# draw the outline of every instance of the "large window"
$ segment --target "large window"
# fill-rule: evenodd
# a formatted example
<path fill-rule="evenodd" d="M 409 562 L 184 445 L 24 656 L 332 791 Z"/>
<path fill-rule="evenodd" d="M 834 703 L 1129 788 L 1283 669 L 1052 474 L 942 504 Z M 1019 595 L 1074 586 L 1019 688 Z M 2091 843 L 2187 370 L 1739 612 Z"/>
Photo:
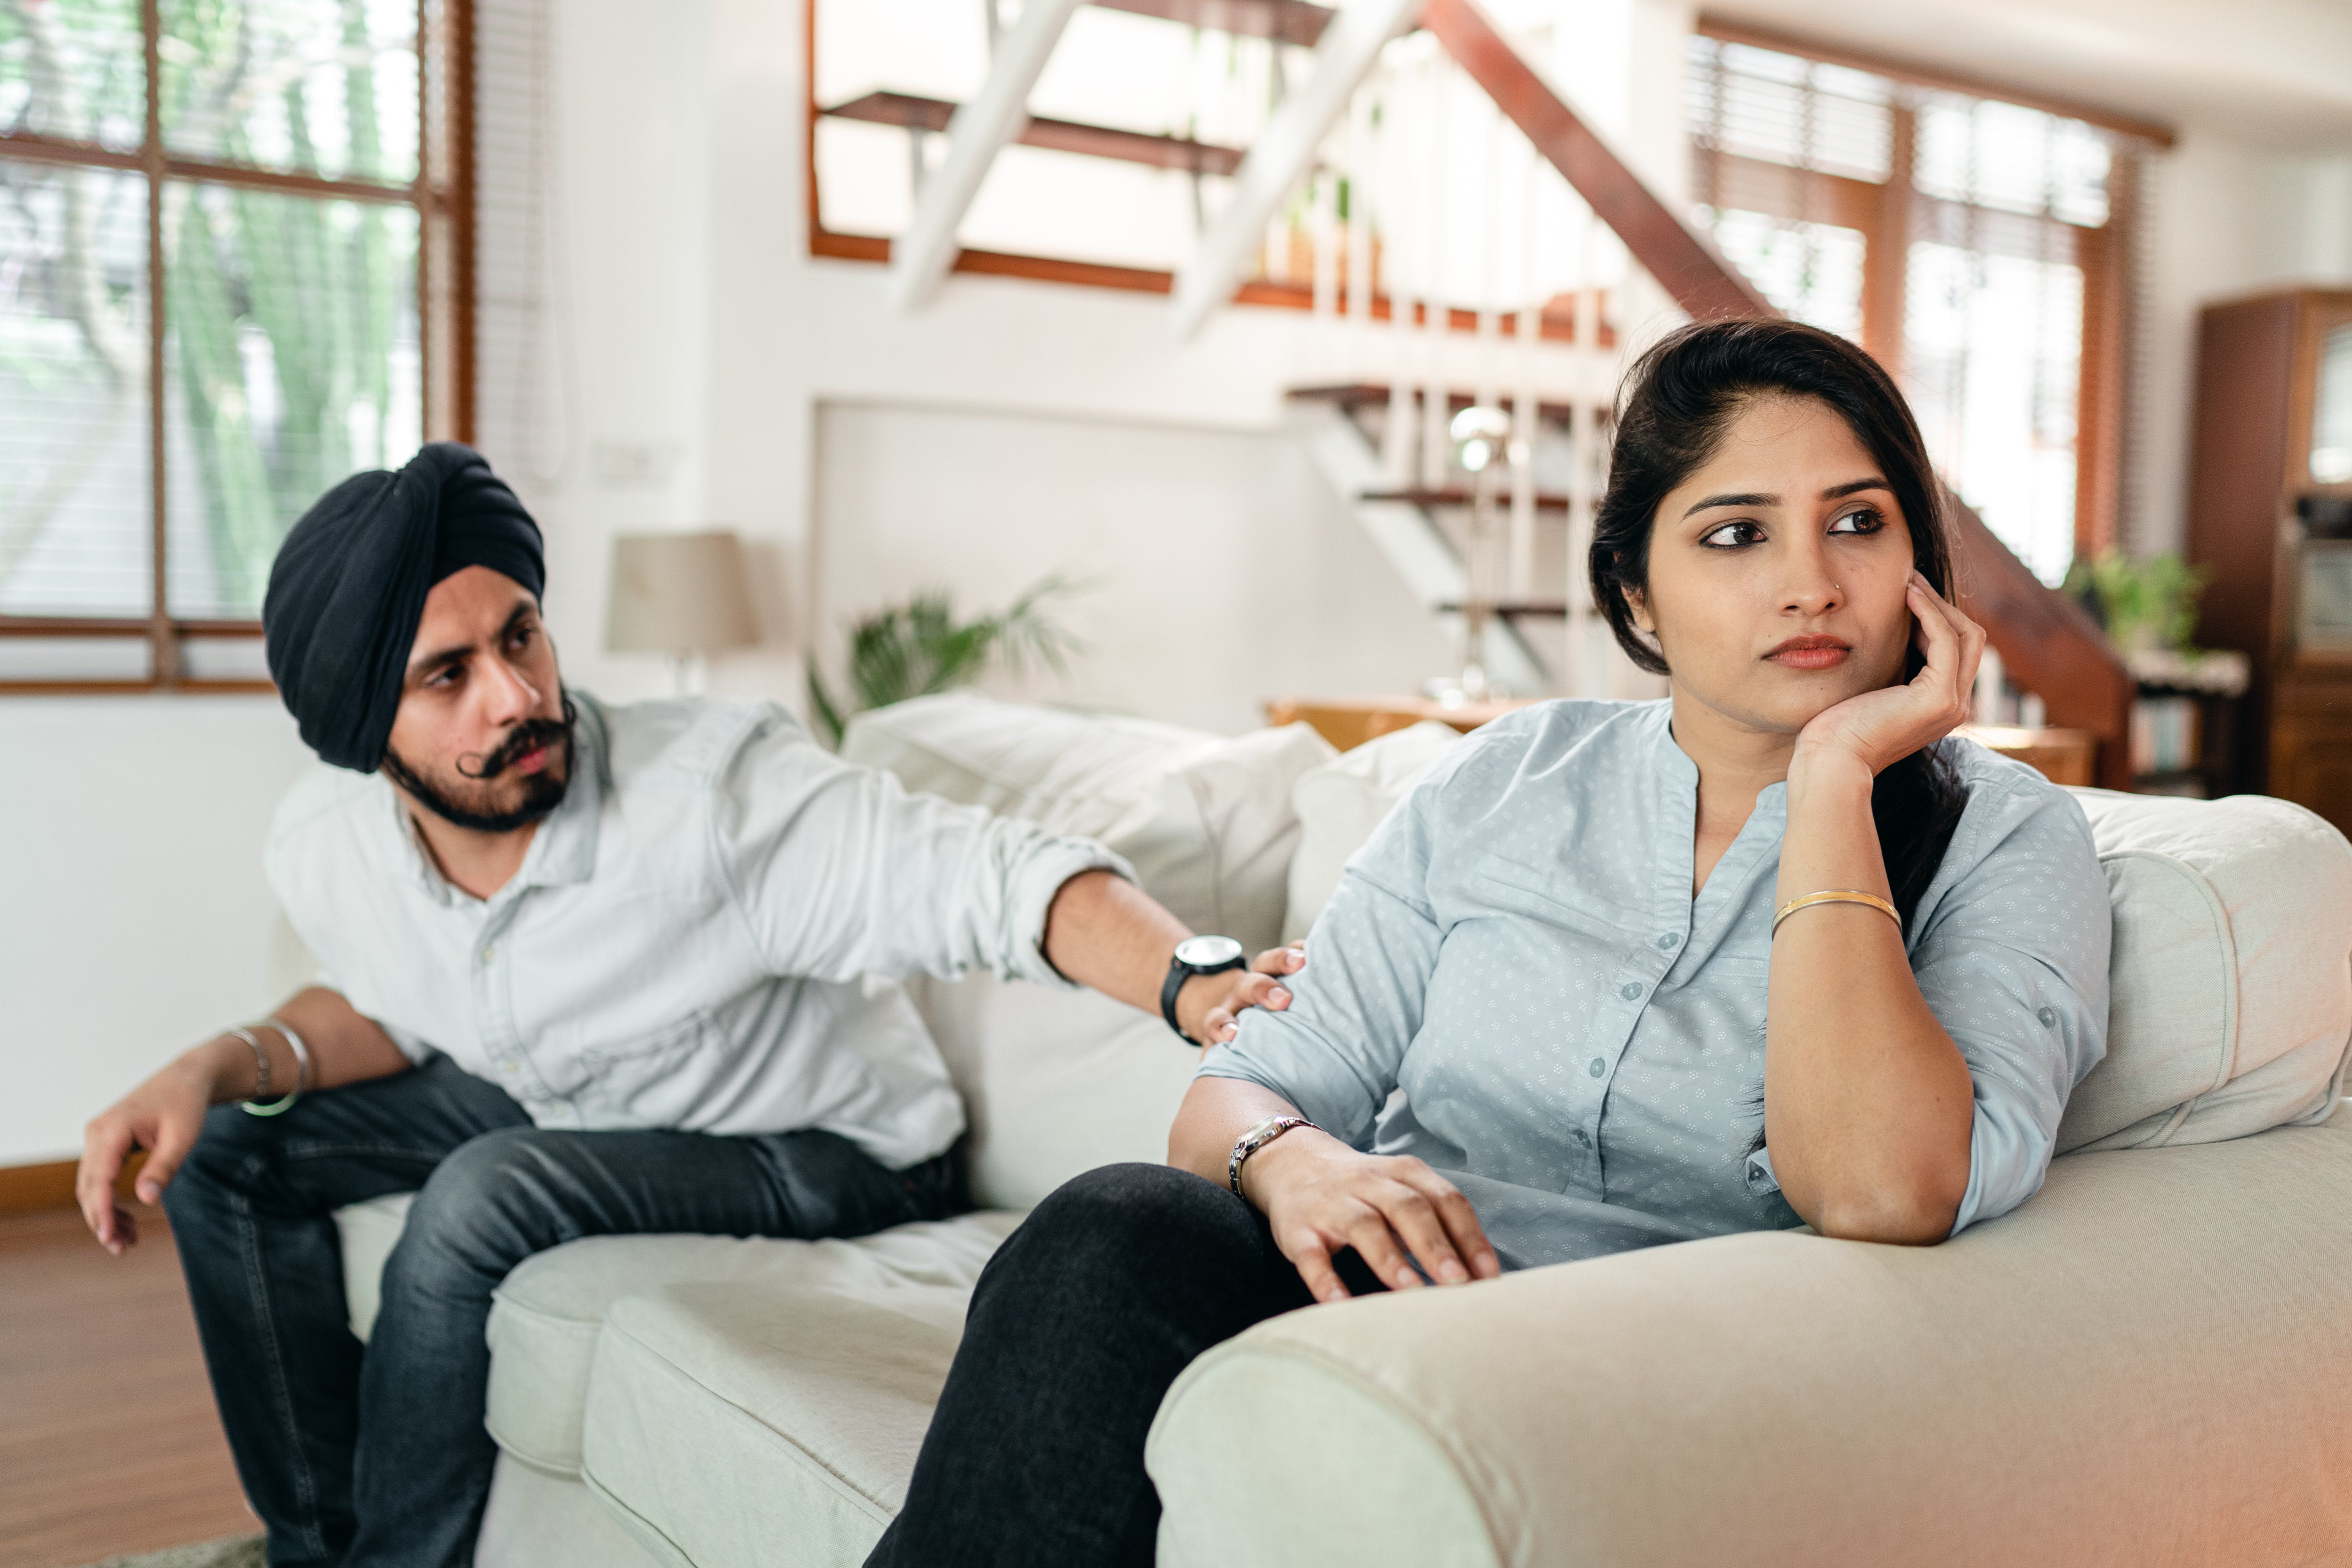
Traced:
<path fill-rule="evenodd" d="M 0 689 L 251 686 L 264 678 L 256 632 L 268 567 L 286 529 L 321 491 L 356 469 L 403 462 L 426 435 L 463 431 L 459 254 L 452 192 L 462 168 L 437 67 L 464 22 L 449 5 L 415 0 L 0 0 Z"/>
<path fill-rule="evenodd" d="M 2161 128 L 2001 98 L 1906 73 L 1831 59 L 1732 27 L 1712 26 L 1692 39 L 1686 102 L 1698 216 L 1724 252 L 1782 310 L 1859 341 L 1895 374 L 1912 402 L 1933 455 L 1954 489 L 2043 581 L 2058 584 L 2074 559 L 2116 543 L 2124 519 L 2120 487 L 2137 170 L 2145 150 L 2169 139 Z"/>

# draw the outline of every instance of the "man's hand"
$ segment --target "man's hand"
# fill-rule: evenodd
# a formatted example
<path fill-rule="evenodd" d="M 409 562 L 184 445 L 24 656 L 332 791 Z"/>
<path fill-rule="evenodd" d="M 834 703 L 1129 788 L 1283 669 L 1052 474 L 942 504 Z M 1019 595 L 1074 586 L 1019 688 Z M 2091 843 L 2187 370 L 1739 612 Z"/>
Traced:
<path fill-rule="evenodd" d="M 155 1205 L 195 1142 L 210 1106 L 255 1095 L 260 1075 L 254 1047 L 232 1033 L 191 1048 L 88 1124 L 77 1183 L 77 1201 L 92 1233 L 110 1252 L 119 1256 L 137 1241 L 135 1221 L 115 1200 L 114 1184 L 135 1149 L 150 1152 L 134 1184 L 139 1200 Z M 273 1016 L 302 1034 L 311 1057 L 307 1087 L 315 1091 L 405 1071 L 409 1062 L 388 1035 L 334 991 L 313 985 L 288 999 Z M 272 1096 L 294 1089 L 306 1077 L 285 1034 L 274 1022 L 254 1025 L 250 1032 L 269 1059 Z"/>
<path fill-rule="evenodd" d="M 1460 1191 L 1417 1158 L 1367 1155 L 1309 1126 L 1294 1129 L 1261 1149 L 1243 1165 L 1243 1194 L 1267 1216 L 1276 1243 L 1318 1301 L 1347 1300 L 1349 1291 L 1332 1264 L 1333 1254 L 1351 1246 L 1376 1277 L 1396 1290 L 1418 1289 L 1428 1279 L 1445 1286 L 1499 1277 L 1501 1265 L 1468 1200 Z"/>
<path fill-rule="evenodd" d="M 136 1219 L 116 1201 L 115 1183 L 134 1150 L 146 1149 L 150 1154 L 133 1186 L 141 1202 L 155 1205 L 195 1142 L 210 1105 L 231 1095 L 239 1055 L 246 1081 L 255 1077 L 249 1048 L 235 1037 L 223 1037 L 184 1054 L 88 1123 L 76 1185 L 78 1204 L 92 1233 L 110 1253 L 120 1256 L 138 1241 Z"/>
<path fill-rule="evenodd" d="M 1178 992 L 1175 1012 L 1186 1036 L 1202 1046 L 1223 1043 L 1235 1037 L 1239 1014 L 1253 1005 L 1277 1012 L 1287 1008 L 1293 994 L 1279 980 L 1304 968 L 1306 961 L 1304 942 L 1261 952 L 1248 969 L 1192 977 Z"/>

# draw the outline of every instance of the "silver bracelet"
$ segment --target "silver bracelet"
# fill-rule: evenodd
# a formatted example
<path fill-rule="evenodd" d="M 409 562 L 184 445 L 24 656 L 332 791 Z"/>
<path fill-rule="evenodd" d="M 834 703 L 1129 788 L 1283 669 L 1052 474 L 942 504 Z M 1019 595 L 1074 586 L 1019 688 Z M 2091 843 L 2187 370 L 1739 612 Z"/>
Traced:
<path fill-rule="evenodd" d="M 231 1031 L 252 1046 L 261 1067 L 255 1096 L 243 1103 L 243 1110 L 256 1116 L 276 1116 L 292 1108 L 310 1088 L 313 1073 L 311 1058 L 300 1035 L 274 1015 L 260 1021 L 260 1026 L 276 1029 L 287 1041 L 295 1057 L 298 1069 L 295 1088 L 281 1099 L 268 1104 L 257 1103 L 268 1093 L 269 1074 L 267 1055 L 248 1028 L 243 1027 Z"/>
<path fill-rule="evenodd" d="M 246 1103 L 268 1096 L 270 1088 L 271 1068 L 267 1051 L 248 1027 L 236 1026 L 226 1031 L 227 1036 L 242 1040 L 253 1052 L 257 1066 L 257 1083 L 254 1094 Z"/>
<path fill-rule="evenodd" d="M 1242 1195 L 1241 1176 L 1243 1166 L 1251 1156 L 1286 1132 L 1297 1128 L 1313 1128 L 1317 1125 L 1300 1116 L 1278 1116 L 1265 1120 L 1246 1131 L 1235 1142 L 1229 1157 L 1228 1175 L 1229 1186 L 1235 1195 Z"/>

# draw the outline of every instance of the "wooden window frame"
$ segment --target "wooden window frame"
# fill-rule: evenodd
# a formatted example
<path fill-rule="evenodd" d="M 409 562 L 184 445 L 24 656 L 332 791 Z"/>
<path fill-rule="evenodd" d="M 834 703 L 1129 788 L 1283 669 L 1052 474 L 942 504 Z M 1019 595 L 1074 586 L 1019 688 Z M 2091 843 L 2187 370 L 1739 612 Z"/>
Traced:
<path fill-rule="evenodd" d="M 2084 279 L 2077 398 L 2074 551 L 2084 561 L 2120 542 L 2124 398 L 2133 289 L 2131 244 L 2138 216 L 2137 161 L 2120 154 L 2111 163 L 2106 222 L 2093 228 L 2046 216 L 2028 216 L 1927 196 L 1911 183 L 1916 112 L 1899 100 L 1891 105 L 1889 176 L 1884 184 L 1790 167 L 1694 146 L 1696 199 L 1716 205 L 1728 185 L 1735 205 L 1787 221 L 1822 221 L 1864 234 L 1862 345 L 1893 374 L 1901 374 L 1909 240 L 1920 216 L 1945 209 L 1975 215 L 1978 224 L 2037 233 L 2037 245 L 1998 247 L 2074 263 Z M 2093 125 L 2125 142 L 2159 150 L 2173 146 L 2176 133 L 2161 123 L 1921 65 L 1877 57 L 1701 13 L 1695 31 L 1719 43 L 1743 45 L 1862 71 L 1909 86 L 2025 107 Z"/>
<path fill-rule="evenodd" d="M 145 617 L 0 616 L 0 638 L 146 640 L 151 671 L 144 679 L 0 679 L 0 696 L 175 692 L 268 694 L 276 689 L 268 679 L 197 678 L 186 675 L 182 646 L 187 638 L 258 638 L 260 620 L 175 617 L 169 605 L 165 346 L 170 326 L 162 214 L 166 182 L 189 180 L 280 194 L 409 206 L 419 216 L 416 284 L 425 438 L 470 439 L 474 418 L 474 286 L 472 0 L 417 0 L 419 165 L 415 179 L 406 184 L 276 172 L 250 165 L 167 152 L 161 127 L 160 75 L 161 0 L 141 0 L 146 89 L 142 145 L 131 153 L 51 136 L 0 133 L 0 158 L 139 174 L 147 186 L 148 381 L 152 596 Z"/>

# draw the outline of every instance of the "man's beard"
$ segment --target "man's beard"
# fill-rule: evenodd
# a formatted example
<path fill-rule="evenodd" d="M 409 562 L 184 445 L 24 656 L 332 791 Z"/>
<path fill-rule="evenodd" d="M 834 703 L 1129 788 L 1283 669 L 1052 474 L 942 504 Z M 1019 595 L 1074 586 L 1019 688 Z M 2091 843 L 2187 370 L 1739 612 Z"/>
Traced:
<path fill-rule="evenodd" d="M 577 709 L 567 692 L 563 700 L 563 720 L 534 719 L 520 722 L 471 771 L 466 756 L 457 760 L 457 772 L 482 786 L 470 800 L 460 800 L 406 763 L 387 747 L 381 766 L 386 776 L 433 814 L 459 827 L 488 834 L 504 834 L 540 822 L 554 811 L 565 797 L 575 756 L 573 742 Z M 504 812 L 488 809 L 488 784 L 532 750 L 544 746 L 550 752 L 548 764 L 539 773 L 521 779 L 521 799 Z"/>

